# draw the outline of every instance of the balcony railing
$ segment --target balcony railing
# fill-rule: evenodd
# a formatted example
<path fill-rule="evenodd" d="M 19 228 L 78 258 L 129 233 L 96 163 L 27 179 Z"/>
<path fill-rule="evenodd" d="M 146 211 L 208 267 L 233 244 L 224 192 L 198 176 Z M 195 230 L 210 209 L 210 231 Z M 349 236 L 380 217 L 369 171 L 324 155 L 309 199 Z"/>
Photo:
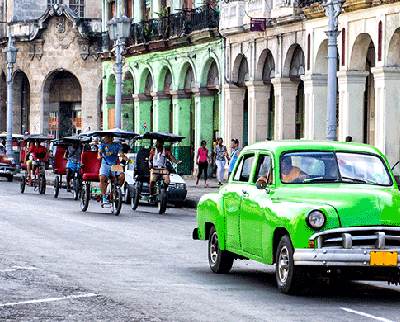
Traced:
<path fill-rule="evenodd" d="M 209 5 L 206 5 L 190 10 L 183 10 L 175 14 L 169 15 L 166 17 L 157 18 L 132 24 L 131 33 L 131 40 L 132 44 L 137 44 L 146 43 L 150 41 L 165 40 L 169 38 L 174 38 L 185 37 L 194 31 L 211 28 L 218 28 L 219 18 L 219 13 Z"/>
<path fill-rule="evenodd" d="M 295 2 L 299 8 L 310 7 L 316 5 L 321 4 L 324 2 L 321 0 L 298 0 Z"/>

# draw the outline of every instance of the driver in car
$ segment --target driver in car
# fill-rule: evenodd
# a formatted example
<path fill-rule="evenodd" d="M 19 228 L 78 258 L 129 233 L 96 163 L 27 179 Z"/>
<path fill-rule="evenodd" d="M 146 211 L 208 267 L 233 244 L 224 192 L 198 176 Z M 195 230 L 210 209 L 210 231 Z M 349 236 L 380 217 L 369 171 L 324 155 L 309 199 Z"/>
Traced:
<path fill-rule="evenodd" d="M 165 185 L 169 186 L 170 180 L 169 172 L 166 167 L 167 157 L 174 163 L 178 163 L 177 159 L 175 158 L 169 150 L 164 147 L 164 141 L 161 139 L 157 139 L 156 143 L 156 147 L 150 151 L 149 160 L 150 175 L 150 179 L 149 194 L 150 192 L 149 201 L 152 203 L 154 203 L 153 189 L 156 182 L 161 176 L 164 181 Z"/>
<path fill-rule="evenodd" d="M 291 183 L 295 181 L 296 180 L 300 182 L 307 178 L 307 174 L 297 167 L 292 165 L 291 158 L 289 157 L 284 157 L 281 162 L 281 174 L 282 182 L 285 183 Z"/>
<path fill-rule="evenodd" d="M 118 155 L 122 157 L 125 161 L 129 162 L 129 158 L 122 152 L 122 147 L 119 143 L 115 142 L 113 136 L 109 135 L 105 135 L 103 142 L 100 146 L 98 153 L 98 159 L 102 161 L 100 172 L 100 186 L 102 198 L 102 203 L 104 204 L 108 203 L 106 196 L 106 184 L 107 178 L 111 176 L 111 166 L 117 164 L 118 159 Z M 125 176 L 122 171 L 119 175 L 119 185 L 122 186 L 125 180 Z"/>

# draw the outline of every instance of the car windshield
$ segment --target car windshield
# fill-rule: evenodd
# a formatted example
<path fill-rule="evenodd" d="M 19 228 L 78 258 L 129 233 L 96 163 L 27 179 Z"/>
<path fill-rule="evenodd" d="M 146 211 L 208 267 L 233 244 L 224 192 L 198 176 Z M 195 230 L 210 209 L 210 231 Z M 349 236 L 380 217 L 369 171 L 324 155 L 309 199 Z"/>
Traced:
<path fill-rule="evenodd" d="M 366 154 L 346 152 L 328 152 L 310 151 L 308 152 L 293 152 L 284 154 L 281 158 L 280 163 L 280 175 L 282 183 L 302 183 L 307 184 L 324 182 L 331 183 L 335 182 L 352 183 L 360 183 L 384 185 L 391 185 L 391 180 L 387 168 L 381 159 L 377 156 Z"/>

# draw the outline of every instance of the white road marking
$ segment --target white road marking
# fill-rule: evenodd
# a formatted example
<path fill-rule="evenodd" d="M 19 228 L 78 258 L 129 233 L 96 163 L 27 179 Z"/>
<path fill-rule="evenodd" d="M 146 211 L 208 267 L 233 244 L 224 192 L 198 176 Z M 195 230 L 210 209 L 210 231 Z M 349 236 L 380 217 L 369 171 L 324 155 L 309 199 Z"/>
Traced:
<path fill-rule="evenodd" d="M 0 274 L 2 272 L 12 272 L 20 270 L 37 270 L 37 268 L 35 267 L 29 267 L 15 266 L 11 266 L 14 268 L 0 270 Z"/>
<path fill-rule="evenodd" d="M 367 313 L 353 310 L 351 309 L 342 307 L 341 310 L 343 310 L 349 313 L 357 314 L 358 315 L 368 318 L 373 319 L 378 321 L 387 322 L 394 322 L 394 321 L 381 317 L 377 317 Z"/>
<path fill-rule="evenodd" d="M 9 303 L 0 304 L 0 307 L 13 306 L 28 304 L 34 304 L 52 302 L 74 299 L 84 298 L 95 297 L 99 295 L 92 293 L 86 293 L 88 294 L 74 295 L 73 295 L 61 298 L 54 298 L 42 299 L 26 301 L 21 302 Z"/>

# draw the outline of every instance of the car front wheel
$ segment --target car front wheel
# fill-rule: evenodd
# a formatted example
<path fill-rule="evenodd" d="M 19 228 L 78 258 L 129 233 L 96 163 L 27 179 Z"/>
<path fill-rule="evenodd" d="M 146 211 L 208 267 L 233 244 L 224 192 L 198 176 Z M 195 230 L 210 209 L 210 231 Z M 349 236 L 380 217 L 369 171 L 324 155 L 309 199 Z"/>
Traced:
<path fill-rule="evenodd" d="M 301 292 L 303 289 L 305 275 L 302 267 L 294 265 L 293 254 L 294 256 L 294 249 L 289 236 L 285 234 L 281 239 L 277 248 L 276 255 L 276 279 L 278 288 L 282 293 L 289 294 L 295 294 Z"/>
<path fill-rule="evenodd" d="M 229 272 L 232 267 L 234 260 L 233 254 L 228 251 L 220 249 L 218 235 L 214 226 L 210 230 L 209 240 L 208 247 L 208 252 L 209 264 L 211 269 L 214 273 L 225 274 Z"/>

